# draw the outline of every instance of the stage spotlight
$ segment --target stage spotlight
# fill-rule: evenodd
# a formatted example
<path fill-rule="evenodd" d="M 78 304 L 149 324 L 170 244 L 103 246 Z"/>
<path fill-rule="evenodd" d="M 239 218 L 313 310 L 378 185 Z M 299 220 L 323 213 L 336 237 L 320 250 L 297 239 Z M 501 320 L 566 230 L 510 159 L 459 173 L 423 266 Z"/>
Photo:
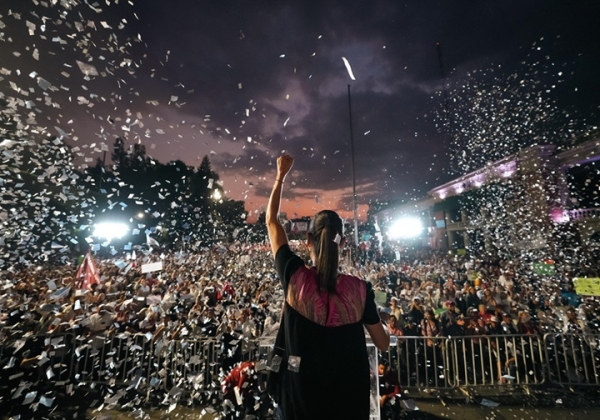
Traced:
<path fill-rule="evenodd" d="M 418 237 L 421 233 L 423 229 L 422 223 L 419 219 L 415 218 L 404 218 L 398 220 L 392 224 L 388 231 L 388 237 L 391 239 L 405 239 Z"/>
<path fill-rule="evenodd" d="M 119 239 L 128 234 L 129 228 L 126 224 L 122 223 L 103 222 L 94 225 L 94 231 L 93 236 L 110 241 L 114 239 Z"/>

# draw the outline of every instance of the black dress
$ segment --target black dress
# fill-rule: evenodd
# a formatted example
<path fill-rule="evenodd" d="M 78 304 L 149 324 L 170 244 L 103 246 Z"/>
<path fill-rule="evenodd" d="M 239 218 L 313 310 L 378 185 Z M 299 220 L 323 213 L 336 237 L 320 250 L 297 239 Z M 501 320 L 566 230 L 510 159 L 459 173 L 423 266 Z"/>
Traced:
<path fill-rule="evenodd" d="M 318 290 L 316 271 L 305 266 L 303 261 L 291 251 L 288 245 L 284 245 L 277 251 L 276 262 L 278 274 L 283 284 L 286 298 L 281 325 L 275 345 L 281 349 L 281 362 L 278 401 L 285 420 L 308 419 L 312 420 L 323 419 L 368 419 L 370 408 L 370 373 L 363 324 L 376 324 L 380 321 L 376 308 L 373 291 L 370 284 L 353 276 L 340 275 L 335 296 Z"/>

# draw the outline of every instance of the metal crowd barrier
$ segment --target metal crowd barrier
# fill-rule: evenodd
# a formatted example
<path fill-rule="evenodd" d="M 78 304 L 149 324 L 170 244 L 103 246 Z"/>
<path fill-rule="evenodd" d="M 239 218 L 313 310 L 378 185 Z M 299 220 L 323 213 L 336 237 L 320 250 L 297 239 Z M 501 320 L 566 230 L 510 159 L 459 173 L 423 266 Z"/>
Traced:
<path fill-rule="evenodd" d="M 520 385 L 532 385 L 544 383 L 545 377 L 542 369 L 543 351 L 540 340 L 536 336 L 526 335 L 496 335 L 494 336 L 480 336 L 450 337 L 447 342 L 447 350 L 452 361 L 451 367 L 452 373 L 451 377 L 454 386 L 483 386 L 509 384 Z"/>
<path fill-rule="evenodd" d="M 581 386 L 600 386 L 600 335 L 596 334 L 572 334 L 564 333 L 562 334 L 546 334 L 543 339 L 543 343 L 545 352 L 545 358 L 548 368 L 549 380 L 553 383 L 572 386 L 576 385 Z"/>
<path fill-rule="evenodd" d="M 463 387 L 499 386 L 506 385 L 528 386 L 541 385 L 546 382 L 561 385 L 577 385 L 600 386 L 600 335 L 555 333 L 541 337 L 530 335 L 461 336 L 457 337 L 398 337 L 396 345 L 383 355 L 397 370 L 399 383 L 403 389 L 451 389 Z"/>
<path fill-rule="evenodd" d="M 425 338 L 427 337 L 397 337 L 396 346 L 392 346 L 385 356 L 382 357 L 398 370 L 399 385 L 404 389 L 411 388 L 433 388 L 438 389 L 449 388 L 453 386 L 453 382 L 448 380 L 451 372 L 449 369 L 450 364 L 449 355 L 447 351 L 447 339 L 443 337 Z"/>
<path fill-rule="evenodd" d="M 164 387 L 171 394 L 185 393 L 188 395 L 201 393 L 205 391 L 215 391 L 218 383 L 221 367 L 219 360 L 221 356 L 219 342 L 214 340 L 175 340 L 167 344 L 168 351 L 162 352 L 160 365 L 163 367 Z"/>
<path fill-rule="evenodd" d="M 223 375 L 239 360 L 252 360 L 260 363 L 268 353 L 270 345 L 260 340 L 234 340 L 227 345 L 216 339 L 155 340 L 148 336 L 123 334 L 110 336 L 76 337 L 73 333 L 29 336 L 0 343 L 0 388 L 9 393 L 11 385 L 22 380 L 42 380 L 59 385 L 69 383 L 94 386 L 104 384 L 141 392 L 150 396 L 153 390 L 163 390 L 172 395 L 195 396 L 218 393 Z M 547 383 L 574 386 L 600 386 L 600 335 L 555 333 L 542 336 L 517 335 L 442 337 L 398 337 L 395 345 L 380 356 L 397 369 L 399 384 L 403 390 L 417 389 L 452 389 L 467 387 L 514 385 L 531 386 Z M 24 359 L 32 362 L 22 364 Z"/>
<path fill-rule="evenodd" d="M 91 337 L 82 337 L 77 339 L 72 354 L 72 377 L 76 382 L 81 383 L 116 385 L 130 385 L 137 390 L 149 381 L 151 369 L 153 368 L 153 342 L 143 335 L 136 335 L 120 334 L 111 336 L 98 335 Z"/>
<path fill-rule="evenodd" d="M 398 372 L 398 380 L 401 387 L 406 390 L 420 390 L 431 389 L 444 390 L 465 387 L 492 386 L 509 384 L 516 385 L 535 385 L 544 383 L 545 375 L 541 365 L 545 356 L 541 342 L 536 336 L 518 335 L 500 335 L 494 336 L 426 337 L 398 337 L 396 346 L 391 348 L 383 358 L 388 359 Z"/>

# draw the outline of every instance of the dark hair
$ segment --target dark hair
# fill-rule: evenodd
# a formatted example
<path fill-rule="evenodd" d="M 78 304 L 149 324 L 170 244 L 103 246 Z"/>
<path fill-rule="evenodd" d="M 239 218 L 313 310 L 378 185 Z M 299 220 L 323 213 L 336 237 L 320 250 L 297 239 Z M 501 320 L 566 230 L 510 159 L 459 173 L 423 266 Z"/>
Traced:
<path fill-rule="evenodd" d="M 342 220 L 336 212 L 329 210 L 323 210 L 315 215 L 311 222 L 308 234 L 311 236 L 314 251 L 316 258 L 315 264 L 320 288 L 325 289 L 330 293 L 335 293 L 336 289 L 339 261 L 339 241 L 335 241 L 338 234 L 340 239 L 343 237 L 343 224 Z"/>

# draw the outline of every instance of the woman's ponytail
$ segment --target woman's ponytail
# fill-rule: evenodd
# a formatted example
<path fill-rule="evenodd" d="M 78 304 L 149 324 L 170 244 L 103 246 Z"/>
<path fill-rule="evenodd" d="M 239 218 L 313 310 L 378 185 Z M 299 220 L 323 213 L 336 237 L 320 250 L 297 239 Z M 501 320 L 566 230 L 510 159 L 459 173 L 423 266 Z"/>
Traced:
<path fill-rule="evenodd" d="M 339 265 L 339 245 L 343 232 L 343 224 L 341 218 L 334 212 L 327 209 L 316 214 L 311 223 L 311 227 L 309 231 L 312 236 L 314 250 L 316 258 L 315 264 L 320 288 L 326 290 L 330 293 L 336 293 L 337 280 Z"/>

